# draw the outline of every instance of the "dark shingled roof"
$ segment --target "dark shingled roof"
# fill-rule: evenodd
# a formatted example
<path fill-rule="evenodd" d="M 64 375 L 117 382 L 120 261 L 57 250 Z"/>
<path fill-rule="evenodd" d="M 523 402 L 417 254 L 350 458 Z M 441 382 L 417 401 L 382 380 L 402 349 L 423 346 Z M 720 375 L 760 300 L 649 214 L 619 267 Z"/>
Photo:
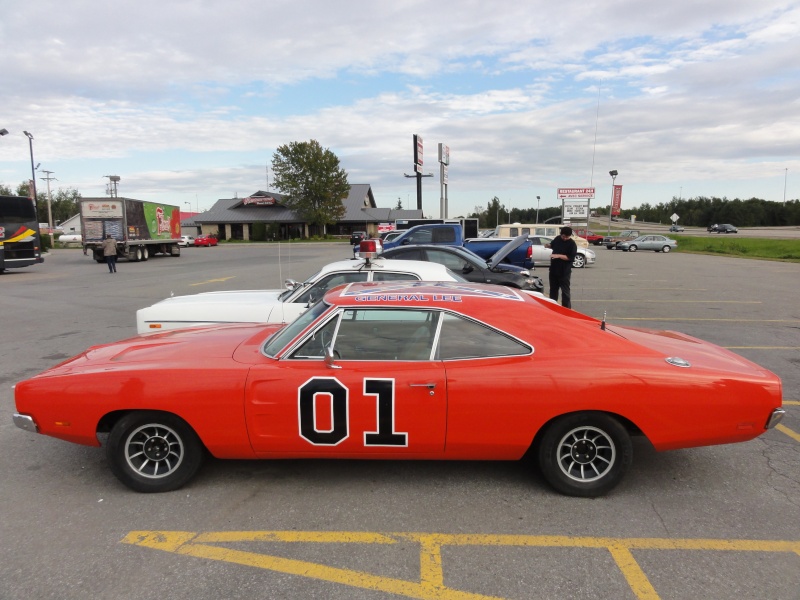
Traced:
<path fill-rule="evenodd" d="M 246 204 L 244 198 L 219 199 L 210 210 L 194 216 L 194 222 L 201 224 L 270 222 L 277 223 L 301 223 L 302 219 L 281 203 L 286 196 L 277 193 L 258 191 L 247 198 L 274 198 L 275 203 L 271 205 Z M 345 213 L 339 223 L 374 223 L 389 222 L 399 219 L 422 219 L 422 210 L 399 210 L 376 207 L 375 201 L 370 184 L 356 184 L 351 186 L 349 196 L 343 200 Z"/>

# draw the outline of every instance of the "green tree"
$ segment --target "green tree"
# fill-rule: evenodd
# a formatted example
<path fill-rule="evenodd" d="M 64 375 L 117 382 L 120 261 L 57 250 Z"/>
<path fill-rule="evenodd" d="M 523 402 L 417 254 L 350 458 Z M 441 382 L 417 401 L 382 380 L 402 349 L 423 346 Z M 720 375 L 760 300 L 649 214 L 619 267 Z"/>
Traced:
<path fill-rule="evenodd" d="M 273 157 L 274 187 L 286 197 L 286 205 L 312 226 L 321 230 L 322 235 L 326 234 L 325 225 L 337 223 L 344 215 L 345 209 L 342 201 L 348 196 L 350 189 L 346 171 L 339 166 L 339 159 L 328 149 L 323 149 L 315 139 L 308 142 L 294 142 L 278 147 Z"/>

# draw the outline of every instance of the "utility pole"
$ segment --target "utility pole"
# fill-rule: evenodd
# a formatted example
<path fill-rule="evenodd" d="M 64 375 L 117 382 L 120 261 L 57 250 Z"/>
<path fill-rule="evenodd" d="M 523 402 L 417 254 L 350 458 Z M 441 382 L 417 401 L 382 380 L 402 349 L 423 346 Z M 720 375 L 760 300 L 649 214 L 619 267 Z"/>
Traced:
<path fill-rule="evenodd" d="M 53 223 L 52 214 L 52 210 L 51 206 L 52 202 L 50 180 L 56 180 L 56 178 L 52 177 L 53 171 L 45 170 L 40 171 L 44 173 L 48 176 L 39 178 L 47 182 L 47 195 L 48 217 L 48 223 L 50 231 L 51 242 L 51 246 L 54 245 Z"/>

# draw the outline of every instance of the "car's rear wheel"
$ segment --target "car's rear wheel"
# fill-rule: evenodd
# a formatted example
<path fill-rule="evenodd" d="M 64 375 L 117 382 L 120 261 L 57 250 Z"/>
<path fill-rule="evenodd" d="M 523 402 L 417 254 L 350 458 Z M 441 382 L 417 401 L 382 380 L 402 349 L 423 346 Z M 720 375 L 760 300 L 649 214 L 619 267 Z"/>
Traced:
<path fill-rule="evenodd" d="M 630 245 L 629 247 L 629 251 L 632 252 L 636 252 L 638 248 L 637 247 L 636 245 Z"/>
<path fill-rule="evenodd" d="M 662 252 L 667 253 L 668 253 L 671 251 L 671 247 L 667 245 L 666 245 L 662 248 Z"/>
<path fill-rule="evenodd" d="M 565 416 L 550 424 L 544 434 L 539 445 L 538 456 L 539 465 L 544 477 L 553 488 L 565 495 L 583 497 L 595 497 L 605 494 L 619 483 L 632 462 L 632 443 L 626 430 L 617 420 L 606 414 L 597 412 L 584 412 Z"/>
<path fill-rule="evenodd" d="M 118 421 L 110 433 L 107 444 L 107 454 L 112 472 L 125 485 L 138 492 L 149 493 L 170 491 L 180 488 L 194 476 L 203 462 L 204 450 L 201 442 L 191 427 L 175 415 L 153 411 L 132 412 Z"/>
<path fill-rule="evenodd" d="M 580 254 L 576 254 L 576 255 L 572 264 L 573 268 L 584 268 L 586 263 L 586 260 L 584 255 Z"/>

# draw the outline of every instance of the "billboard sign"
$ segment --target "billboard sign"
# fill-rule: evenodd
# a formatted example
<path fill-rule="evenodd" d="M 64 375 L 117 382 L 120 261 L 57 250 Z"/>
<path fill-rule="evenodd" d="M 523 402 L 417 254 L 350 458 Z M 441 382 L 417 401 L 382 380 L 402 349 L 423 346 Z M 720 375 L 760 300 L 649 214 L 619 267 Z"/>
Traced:
<path fill-rule="evenodd" d="M 416 173 L 423 173 L 423 140 L 420 135 L 414 134 L 413 138 L 414 140 L 414 168 Z"/>
<path fill-rule="evenodd" d="M 585 222 L 588 220 L 589 212 L 589 204 L 588 200 L 565 200 L 563 203 L 563 208 L 562 217 L 564 222 L 571 221 L 580 221 Z"/>
<path fill-rule="evenodd" d="M 558 188 L 558 199 L 564 200 L 569 199 L 589 199 L 595 197 L 595 190 L 594 186 L 589 188 Z"/>

